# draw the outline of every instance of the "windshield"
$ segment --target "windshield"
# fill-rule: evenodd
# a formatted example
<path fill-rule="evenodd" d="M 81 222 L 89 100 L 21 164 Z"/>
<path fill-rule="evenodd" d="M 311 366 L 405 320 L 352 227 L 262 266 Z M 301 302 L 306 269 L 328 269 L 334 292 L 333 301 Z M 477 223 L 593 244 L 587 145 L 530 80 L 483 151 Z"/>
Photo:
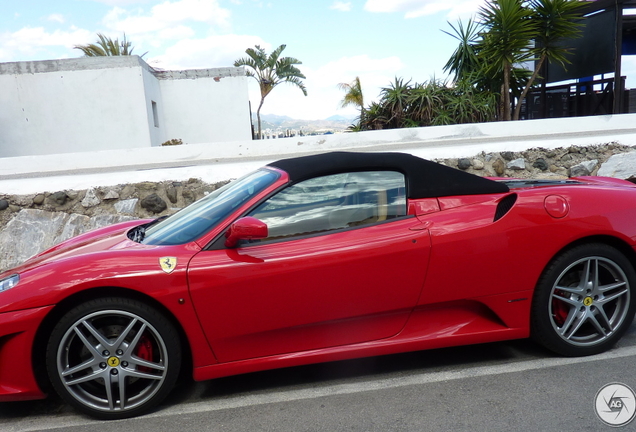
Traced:
<path fill-rule="evenodd" d="M 228 216 L 232 211 L 247 201 L 277 180 L 280 176 L 277 172 L 265 169 L 261 169 L 232 182 L 213 192 L 173 215 L 165 219 L 152 224 L 147 228 L 141 237 L 141 243 L 153 245 L 170 245 L 183 244 L 194 240 L 209 231 Z"/>

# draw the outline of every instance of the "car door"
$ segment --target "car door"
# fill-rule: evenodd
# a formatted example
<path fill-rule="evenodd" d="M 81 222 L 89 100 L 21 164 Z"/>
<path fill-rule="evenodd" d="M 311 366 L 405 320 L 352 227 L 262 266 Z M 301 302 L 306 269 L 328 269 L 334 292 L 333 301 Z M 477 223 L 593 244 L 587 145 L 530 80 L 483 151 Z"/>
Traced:
<path fill-rule="evenodd" d="M 217 358 L 223 362 L 365 342 L 394 336 L 402 329 L 419 297 L 425 277 L 430 247 L 429 233 L 417 219 L 407 215 L 403 174 L 389 171 L 340 174 L 313 179 L 288 187 L 255 208 L 249 215 L 265 222 L 269 228 L 269 237 L 260 241 L 243 243 L 234 248 L 221 248 L 201 251 L 189 263 L 189 281 L 192 299 L 201 323 Z"/>

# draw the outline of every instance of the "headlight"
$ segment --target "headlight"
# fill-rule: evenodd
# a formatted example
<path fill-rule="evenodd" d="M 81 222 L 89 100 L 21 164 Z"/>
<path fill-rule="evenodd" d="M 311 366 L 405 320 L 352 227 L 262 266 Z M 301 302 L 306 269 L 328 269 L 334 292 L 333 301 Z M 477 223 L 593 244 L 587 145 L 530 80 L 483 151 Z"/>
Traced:
<path fill-rule="evenodd" d="M 17 285 L 20 279 L 19 274 L 15 274 L 1 280 L 0 281 L 0 292 L 5 291 Z"/>

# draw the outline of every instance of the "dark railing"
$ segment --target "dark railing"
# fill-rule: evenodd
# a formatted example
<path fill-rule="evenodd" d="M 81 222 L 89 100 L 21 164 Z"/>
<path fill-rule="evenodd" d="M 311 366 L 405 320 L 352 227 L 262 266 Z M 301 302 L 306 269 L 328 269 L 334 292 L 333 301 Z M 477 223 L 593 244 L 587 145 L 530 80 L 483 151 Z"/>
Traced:
<path fill-rule="evenodd" d="M 575 83 L 542 88 L 529 92 L 526 98 L 522 103 L 521 118 L 528 119 L 585 116 L 609 114 L 613 114 L 614 93 L 615 83 L 614 78 L 605 78 L 600 80 L 579 82 Z M 628 98 L 626 92 L 620 112 L 628 112 Z M 621 77 L 621 89 L 624 89 L 625 77 Z"/>

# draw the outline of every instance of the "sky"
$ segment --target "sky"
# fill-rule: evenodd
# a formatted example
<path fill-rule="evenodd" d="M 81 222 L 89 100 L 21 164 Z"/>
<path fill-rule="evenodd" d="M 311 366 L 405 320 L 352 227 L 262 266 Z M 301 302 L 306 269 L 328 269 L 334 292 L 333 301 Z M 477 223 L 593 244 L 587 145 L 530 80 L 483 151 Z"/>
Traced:
<path fill-rule="evenodd" d="M 0 62 L 43 60 L 79 57 L 83 54 L 73 46 L 96 42 L 98 32 L 119 40 L 125 35 L 134 47 L 133 54 L 140 54 L 152 67 L 173 70 L 232 66 L 235 60 L 245 56 L 245 49 L 259 44 L 269 52 L 283 43 L 286 47 L 282 55 L 299 59 L 308 96 L 291 84 L 281 84 L 266 99 L 261 113 L 283 115 L 299 119 L 323 119 L 333 115 L 355 116 L 356 110 L 350 107 L 344 109 L 339 106 L 345 92 L 338 89 L 338 83 L 348 83 L 360 77 L 366 104 L 377 99 L 382 87 L 387 87 L 397 77 L 419 83 L 434 79 L 448 79 L 442 69 L 458 43 L 442 30 L 451 32 L 450 24 L 473 17 L 484 0 L 162 0 L 0 0 Z M 260 100 L 257 82 L 249 78 L 250 99 L 254 112 Z M 623 60 L 623 72 L 631 69 L 636 77 L 636 55 Z"/>

